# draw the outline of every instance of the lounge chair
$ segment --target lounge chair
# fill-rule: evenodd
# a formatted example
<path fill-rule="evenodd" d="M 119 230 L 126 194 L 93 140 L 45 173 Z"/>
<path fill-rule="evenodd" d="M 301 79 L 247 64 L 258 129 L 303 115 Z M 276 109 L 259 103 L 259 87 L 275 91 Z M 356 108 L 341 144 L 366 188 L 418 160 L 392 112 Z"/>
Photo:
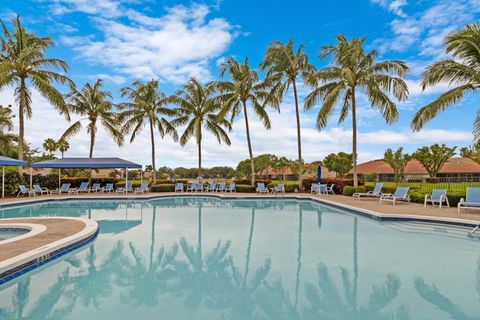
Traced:
<path fill-rule="evenodd" d="M 271 192 L 274 193 L 285 193 L 285 188 L 284 184 L 279 184 L 273 188 L 271 188 Z"/>
<path fill-rule="evenodd" d="M 395 194 L 383 194 L 380 198 L 380 203 L 381 205 L 383 201 L 391 201 L 393 205 L 395 205 L 397 200 L 398 201 L 405 201 L 410 202 L 410 198 L 408 194 L 409 188 L 410 187 L 397 187 L 395 192 L 393 193 Z"/>
<path fill-rule="evenodd" d="M 202 192 L 204 188 L 204 184 L 202 183 L 197 183 L 196 191 L 198 192 Z"/>
<path fill-rule="evenodd" d="M 70 188 L 68 191 L 69 194 L 77 194 L 81 192 L 89 192 L 89 186 L 88 188 L 89 183 L 87 182 L 82 182 L 78 188 Z"/>
<path fill-rule="evenodd" d="M 225 183 L 221 183 L 217 185 L 216 191 L 219 192 L 224 192 L 225 190 Z"/>
<path fill-rule="evenodd" d="M 101 184 L 99 183 L 93 183 L 91 187 L 88 190 L 89 194 L 91 192 L 97 192 L 102 191 Z"/>
<path fill-rule="evenodd" d="M 64 183 L 60 186 L 61 187 L 54 190 L 51 190 L 50 194 L 57 194 L 61 195 L 63 193 L 68 193 L 69 190 L 71 185 L 70 183 Z"/>
<path fill-rule="evenodd" d="M 31 196 L 35 196 L 36 194 L 34 190 L 27 189 L 25 185 L 19 185 L 19 193 L 18 191 L 17 197 L 21 196 L 20 195 L 24 196 L 26 195 Z"/>
<path fill-rule="evenodd" d="M 205 186 L 204 191 L 207 192 L 212 192 L 216 191 L 216 186 L 218 185 L 214 182 L 212 182 L 209 186 Z"/>
<path fill-rule="evenodd" d="M 227 192 L 236 192 L 235 183 L 231 182 L 226 189 Z"/>
<path fill-rule="evenodd" d="M 123 187 L 121 187 L 117 188 L 115 192 L 118 193 L 123 193 L 130 192 L 134 191 L 132 189 L 133 183 L 131 182 L 127 182 L 127 184 Z"/>
<path fill-rule="evenodd" d="M 467 187 L 466 192 L 466 199 L 462 198 L 458 204 L 458 212 L 460 213 L 461 208 L 466 209 L 480 209 L 480 188 L 476 187 Z"/>
<path fill-rule="evenodd" d="M 147 192 L 149 191 L 148 184 L 149 183 L 144 183 L 139 187 L 134 190 L 134 193 L 140 193 L 144 194 L 142 193 Z"/>
<path fill-rule="evenodd" d="M 189 192 L 193 192 L 197 191 L 197 184 L 196 182 L 192 182 L 189 186 L 187 186 L 186 190 L 187 192 L 191 191 Z"/>
<path fill-rule="evenodd" d="M 317 183 L 312 183 L 311 186 L 310 192 L 313 193 L 318 194 L 319 192 L 319 184 Z"/>
<path fill-rule="evenodd" d="M 433 189 L 432 194 L 427 194 L 425 197 L 424 203 L 424 207 L 426 207 L 428 202 L 429 203 L 433 203 L 431 204 L 434 205 L 438 204 L 440 209 L 441 209 L 443 204 L 445 203 L 447 207 L 450 207 L 449 202 L 447 195 L 447 189 Z"/>
<path fill-rule="evenodd" d="M 359 199 L 363 197 L 370 198 L 377 198 L 382 196 L 381 191 L 383 187 L 383 183 L 376 183 L 373 191 L 369 191 L 365 193 L 354 193 L 353 196 L 354 199 Z"/>
<path fill-rule="evenodd" d="M 173 191 L 178 192 L 184 192 L 184 184 L 182 183 L 176 183 L 175 188 L 175 190 Z"/>
<path fill-rule="evenodd" d="M 114 183 L 108 183 L 104 186 L 106 187 L 100 188 L 101 193 L 102 192 L 106 192 L 109 193 L 114 191 Z"/>
<path fill-rule="evenodd" d="M 329 187 L 327 184 L 327 194 L 335 194 L 334 188 L 335 184 L 331 184 Z"/>
<path fill-rule="evenodd" d="M 324 194 L 328 195 L 328 188 L 327 184 L 319 184 L 319 187 L 318 194 Z"/>
<path fill-rule="evenodd" d="M 42 187 L 38 184 L 34 184 L 33 187 L 34 192 L 37 194 L 43 195 L 44 193 L 48 195 L 49 191 L 48 188 L 44 187 Z"/>
<path fill-rule="evenodd" d="M 262 193 L 269 193 L 269 190 L 266 188 L 264 183 L 257 183 L 257 189 L 256 191 L 261 194 Z"/>

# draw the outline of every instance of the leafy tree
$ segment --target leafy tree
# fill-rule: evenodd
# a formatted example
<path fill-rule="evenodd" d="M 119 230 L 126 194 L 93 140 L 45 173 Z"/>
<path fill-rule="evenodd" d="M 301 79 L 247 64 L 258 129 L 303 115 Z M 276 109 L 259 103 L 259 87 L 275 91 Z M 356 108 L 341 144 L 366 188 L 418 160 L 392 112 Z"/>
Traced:
<path fill-rule="evenodd" d="M 213 98 L 214 89 L 208 85 L 204 86 L 197 80 L 192 78 L 184 85 L 182 89 L 178 91 L 171 97 L 171 101 L 179 107 L 176 110 L 177 118 L 172 121 L 173 125 L 178 126 L 187 125 L 180 139 L 180 143 L 183 147 L 193 135 L 194 136 L 198 147 L 198 176 L 201 176 L 201 161 L 202 157 L 201 148 L 203 136 L 203 129 L 211 132 L 217 139 L 219 143 L 223 142 L 230 146 L 231 142 L 225 129 L 231 130 L 231 124 L 226 120 L 217 115 L 220 110 L 220 106 Z"/>
<path fill-rule="evenodd" d="M 42 145 L 43 149 L 49 154 L 52 155 L 58 150 L 58 146 L 57 141 L 51 138 L 46 138 L 48 139 L 45 139 Z"/>
<path fill-rule="evenodd" d="M 239 162 L 236 168 L 236 175 L 240 177 L 247 177 L 247 178 L 251 177 L 251 171 L 250 160 L 248 159 L 246 159 Z"/>
<path fill-rule="evenodd" d="M 303 173 L 303 162 L 301 148 L 301 131 L 297 85 L 297 81 L 301 79 L 305 80 L 309 75 L 315 71 L 315 67 L 309 63 L 308 55 L 305 53 L 305 49 L 302 44 L 295 51 L 292 39 L 287 44 L 277 41 L 272 42 L 266 50 L 264 59 L 260 66 L 262 71 L 267 69 L 267 76 L 274 84 L 272 94 L 279 102 L 292 85 L 294 95 L 297 133 L 298 160 L 297 164 L 299 165 L 298 172 Z M 300 173 L 299 178 L 299 185 L 302 189 L 302 177 Z"/>
<path fill-rule="evenodd" d="M 337 173 L 339 177 L 343 177 L 347 175 L 353 167 L 353 159 L 352 154 L 347 153 L 343 152 L 336 153 L 332 153 L 326 156 L 322 163 L 329 170 Z"/>
<path fill-rule="evenodd" d="M 64 153 L 69 150 L 70 146 L 68 141 L 64 139 L 61 139 L 57 141 L 58 152 L 59 151 L 60 151 L 62 156 L 63 159 L 64 157 Z"/>
<path fill-rule="evenodd" d="M 398 181 L 404 181 L 404 176 L 405 168 L 408 162 L 412 159 L 411 155 L 403 153 L 403 147 L 399 147 L 395 152 L 390 148 L 385 151 L 384 156 L 384 161 L 391 167 L 394 172 L 395 180 Z"/>
<path fill-rule="evenodd" d="M 272 168 L 282 175 L 282 180 L 285 180 L 285 169 L 290 167 L 291 165 L 291 160 L 283 156 L 284 157 L 277 157 L 272 161 L 271 166 Z"/>
<path fill-rule="evenodd" d="M 172 176 L 173 176 L 173 170 L 170 168 L 166 166 L 162 166 L 157 170 L 157 174 L 163 179 L 168 178 Z"/>
<path fill-rule="evenodd" d="M 460 149 L 460 154 L 462 157 L 469 158 L 478 163 L 480 163 L 480 142 L 477 142 L 468 147 L 464 147 Z"/>
<path fill-rule="evenodd" d="M 176 142 L 178 138 L 176 129 L 170 121 L 164 116 L 172 116 L 176 113 L 172 109 L 168 108 L 169 98 L 163 92 L 158 91 L 158 80 L 152 80 L 146 83 L 138 81 L 134 81 L 131 87 L 126 87 L 121 89 L 121 93 L 122 97 L 127 97 L 133 102 L 123 103 L 119 105 L 120 109 L 124 110 L 120 115 L 120 121 L 124 122 L 123 133 L 132 132 L 130 142 L 133 142 L 136 137 L 142 130 L 147 122 L 150 129 L 151 155 L 153 171 L 153 183 L 156 183 L 155 144 L 155 131 L 157 131 L 162 139 L 167 134 L 172 136 Z"/>
<path fill-rule="evenodd" d="M 49 37 L 40 37 L 25 30 L 21 23 L 19 15 L 12 20 L 13 29 L 9 31 L 4 22 L 0 20 L 3 34 L 0 38 L 0 91 L 9 86 L 15 86 L 15 98 L 19 105 L 19 121 L 18 154 L 19 159 L 24 159 L 25 135 L 25 117 L 31 118 L 32 114 L 31 102 L 32 102 L 31 92 L 29 86 L 33 87 L 56 109 L 69 120 L 69 113 L 62 95 L 55 87 L 53 83 L 68 84 L 73 86 L 73 82 L 64 75 L 51 70 L 67 71 L 68 67 L 64 61 L 58 59 L 45 57 L 45 53 L 50 47 L 54 46 L 54 41 Z"/>
<path fill-rule="evenodd" d="M 480 25 L 476 22 L 468 25 L 458 31 L 450 34 L 444 39 L 445 53 L 451 55 L 452 58 L 440 60 L 428 66 L 423 75 L 422 88 L 424 90 L 429 87 L 443 82 L 455 87 L 440 95 L 437 99 L 420 109 L 415 115 L 410 125 L 414 131 L 419 131 L 428 122 L 450 106 L 461 101 L 467 92 L 476 92 L 480 87 Z M 473 128 L 474 137 L 477 142 L 480 138 L 480 111 L 478 111 L 475 118 Z"/>
<path fill-rule="evenodd" d="M 112 97 L 111 93 L 102 90 L 102 80 L 98 79 L 93 85 L 87 82 L 80 91 L 73 87 L 71 91 L 66 97 L 68 102 L 68 109 L 73 113 L 83 117 L 70 126 L 62 135 L 61 140 L 65 140 L 79 133 L 82 128 L 82 121 L 88 121 L 87 128 L 87 132 L 90 136 L 90 146 L 89 157 L 92 158 L 96 135 L 98 129 L 97 122 L 100 122 L 108 134 L 113 138 L 117 145 L 121 146 L 123 143 L 123 135 L 120 129 L 120 123 L 118 115 L 114 110 L 114 104 L 110 101 Z"/>
<path fill-rule="evenodd" d="M 18 136 L 14 134 L 9 133 L 5 132 L 13 130 L 13 120 L 14 116 L 12 113 L 11 105 L 4 107 L 0 104 L 0 154 L 10 157 L 18 157 L 18 149 L 16 145 L 18 142 Z"/>
<path fill-rule="evenodd" d="M 6 107 L 0 105 L 0 130 L 3 134 L 4 131 L 10 131 L 14 129 L 13 122 L 14 115 L 12 115 L 12 109 L 10 104 Z"/>
<path fill-rule="evenodd" d="M 403 61 L 392 60 L 377 62 L 377 51 L 365 52 L 363 45 L 366 38 L 348 40 L 344 35 L 340 33 L 337 37 L 337 44 L 322 47 L 320 51 L 320 59 L 332 57 L 332 65 L 321 70 L 312 76 L 306 81 L 315 89 L 305 98 L 305 106 L 307 110 L 312 108 L 320 101 L 324 102 L 318 113 L 316 123 L 319 130 L 324 129 L 327 125 L 328 119 L 332 116 L 337 105 L 341 107 L 338 123 L 343 123 L 351 114 L 352 124 L 352 146 L 354 186 L 358 186 L 357 164 L 357 95 L 361 93 L 365 94 L 372 107 L 379 110 L 386 123 L 390 124 L 396 121 L 398 117 L 398 111 L 396 105 L 389 97 L 389 93 L 400 101 L 406 100 L 408 93 L 408 88 L 403 78 L 409 68 Z"/>
<path fill-rule="evenodd" d="M 413 158 L 419 161 L 423 166 L 428 173 L 431 178 L 435 178 L 449 158 L 455 155 L 456 147 L 448 148 L 445 144 L 439 145 L 440 144 L 435 144 L 429 147 L 424 147 L 420 148 L 413 154 Z"/>
<path fill-rule="evenodd" d="M 231 123 L 243 112 L 251 169 L 251 185 L 254 186 L 255 180 L 255 168 L 250 133 L 247 104 L 262 122 L 265 128 L 270 129 L 271 127 L 269 116 L 265 109 L 266 104 L 269 103 L 278 110 L 279 102 L 269 93 L 271 85 L 268 77 L 265 81 L 260 81 L 257 72 L 251 69 L 247 57 L 242 65 L 233 58 L 229 58 L 226 63 L 221 65 L 220 73 L 223 78 L 225 72 L 229 74 L 231 81 L 216 81 L 211 83 L 220 94 L 217 98 L 222 104 L 221 116 L 229 114 Z"/>
<path fill-rule="evenodd" d="M 262 154 L 254 158 L 254 161 L 256 170 L 256 174 L 263 175 L 265 171 L 266 170 L 271 167 L 274 162 L 275 162 L 277 158 L 275 155 L 271 154 Z"/>

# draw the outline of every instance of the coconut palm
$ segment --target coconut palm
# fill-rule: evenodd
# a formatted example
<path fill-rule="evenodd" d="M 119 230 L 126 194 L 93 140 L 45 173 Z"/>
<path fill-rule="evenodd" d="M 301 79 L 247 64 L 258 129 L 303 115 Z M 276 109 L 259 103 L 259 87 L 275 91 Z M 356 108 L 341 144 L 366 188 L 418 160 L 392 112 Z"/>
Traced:
<path fill-rule="evenodd" d="M 305 98 L 305 109 L 309 110 L 319 102 L 323 103 L 318 113 L 316 121 L 317 128 L 320 130 L 325 128 L 329 119 L 334 112 L 336 105 L 341 107 L 338 123 L 343 123 L 351 113 L 352 125 L 352 134 L 353 166 L 354 186 L 358 186 L 357 169 L 357 94 L 364 94 L 370 103 L 372 108 L 378 109 L 388 125 L 394 122 L 398 119 L 398 111 L 396 105 L 389 97 L 389 93 L 401 102 L 408 97 L 408 88 L 403 78 L 409 68 L 403 61 L 391 60 L 376 62 L 377 52 L 374 50 L 367 53 L 363 48 L 365 38 L 347 40 L 344 35 L 340 33 L 337 37 L 337 44 L 325 46 L 320 49 L 320 60 L 331 56 L 333 64 L 317 72 L 310 77 L 307 82 L 313 87 L 313 91 Z"/>
<path fill-rule="evenodd" d="M 150 130 L 151 153 L 153 173 L 153 183 L 156 183 L 155 146 L 155 131 L 157 130 L 162 139 L 166 134 L 170 134 L 176 142 L 179 139 L 175 128 L 165 116 L 174 116 L 174 111 L 167 107 L 169 100 L 164 93 L 158 90 L 158 80 L 152 80 L 146 83 L 138 81 L 134 81 L 131 87 L 126 87 L 121 89 L 121 95 L 130 99 L 133 102 L 123 103 L 118 107 L 123 111 L 120 116 L 120 120 L 124 123 L 123 132 L 132 132 L 130 142 L 133 142 L 136 137 L 143 129 L 146 123 L 148 123 Z"/>
<path fill-rule="evenodd" d="M 16 146 L 16 142 L 18 141 L 18 137 L 12 133 L 8 133 L 5 131 L 9 131 L 13 130 L 13 118 L 11 106 L 4 107 L 0 105 L 0 154 L 10 157 L 18 157 L 18 149 Z"/>
<path fill-rule="evenodd" d="M 92 158 L 96 135 L 98 129 L 97 122 L 101 123 L 107 132 L 120 147 L 123 143 L 123 135 L 121 131 L 119 118 L 117 113 L 113 112 L 114 104 L 110 101 L 112 97 L 111 93 L 102 90 L 102 80 L 98 79 L 93 85 L 87 82 L 80 91 L 75 88 L 66 96 L 68 103 L 68 108 L 72 113 L 76 114 L 82 118 L 71 125 L 62 135 L 61 139 L 66 140 L 79 133 L 82 128 L 82 121 L 88 121 L 87 128 L 87 132 L 90 136 L 90 146 L 89 157 Z"/>
<path fill-rule="evenodd" d="M 451 54 L 452 58 L 440 60 L 428 66 L 424 73 L 421 85 L 422 90 L 440 83 L 446 83 L 455 87 L 440 95 L 437 99 L 420 109 L 415 115 L 410 125 L 414 131 L 419 131 L 428 122 L 450 106 L 461 101 L 466 93 L 471 92 L 476 92 L 480 87 L 480 23 L 473 23 L 467 25 L 458 31 L 450 34 L 444 39 L 445 50 L 446 54 Z M 473 130 L 475 141 L 480 140 L 480 108 L 474 120 Z"/>
<path fill-rule="evenodd" d="M 275 84 L 271 93 L 280 101 L 292 85 L 294 95 L 297 131 L 297 137 L 299 177 L 299 183 L 300 189 L 303 189 L 302 183 L 303 163 L 301 145 L 301 130 L 298 99 L 297 84 L 300 79 L 304 79 L 313 72 L 315 71 L 315 67 L 309 63 L 308 55 L 305 52 L 304 46 L 300 45 L 295 52 L 293 41 L 291 39 L 286 45 L 279 41 L 275 41 L 269 45 L 265 53 L 264 59 L 260 66 L 262 70 L 267 70 L 267 77 Z"/>
<path fill-rule="evenodd" d="M 5 131 L 9 131 L 13 130 L 13 117 L 12 113 L 11 104 L 6 107 L 0 105 L 0 130 L 1 132 Z"/>
<path fill-rule="evenodd" d="M 64 139 L 61 139 L 57 141 L 57 150 L 61 152 L 62 158 L 64 158 L 64 154 L 70 147 L 69 143 L 68 141 Z"/>
<path fill-rule="evenodd" d="M 58 146 L 57 141 L 51 138 L 46 138 L 48 139 L 45 139 L 42 145 L 43 149 L 47 152 L 52 155 L 58 150 Z"/>
<path fill-rule="evenodd" d="M 269 83 L 268 78 L 264 81 L 259 81 L 258 73 L 254 70 L 250 69 L 248 58 L 247 57 L 242 65 L 233 58 L 229 58 L 225 63 L 221 65 L 220 73 L 222 77 L 228 73 L 232 81 L 217 81 L 210 83 L 220 94 L 217 98 L 222 105 L 221 116 L 225 116 L 230 113 L 230 122 L 232 123 L 236 117 L 243 113 L 250 161 L 251 173 L 251 185 L 254 186 L 255 182 L 255 170 L 251 140 L 247 108 L 247 102 L 262 122 L 265 128 L 270 129 L 271 127 L 269 116 L 265 109 L 266 103 L 270 104 L 278 110 L 279 105 L 278 100 L 273 97 L 269 92 Z"/>
<path fill-rule="evenodd" d="M 172 122 L 175 126 L 186 125 L 186 128 L 180 138 L 180 143 L 183 147 L 191 137 L 195 137 L 198 149 L 198 175 L 201 176 L 201 163 L 202 157 L 201 148 L 204 129 L 215 135 L 219 143 L 223 142 L 230 146 L 231 142 L 225 129 L 231 130 L 231 124 L 226 120 L 218 116 L 220 109 L 220 105 L 216 103 L 213 97 L 214 90 L 210 84 L 205 86 L 193 77 L 178 91 L 169 99 L 178 106 L 176 112 L 178 116 Z"/>
<path fill-rule="evenodd" d="M 19 105 L 19 130 L 18 153 L 19 160 L 24 158 L 24 142 L 25 129 L 24 125 L 25 117 L 31 118 L 32 114 L 31 101 L 31 93 L 29 86 L 34 88 L 55 108 L 69 120 L 69 114 L 63 96 L 53 85 L 53 83 L 67 84 L 74 85 L 65 75 L 51 70 L 59 70 L 62 72 L 66 72 L 68 68 L 67 64 L 62 60 L 51 58 L 46 58 L 45 53 L 49 47 L 55 46 L 53 40 L 49 37 L 40 37 L 25 30 L 21 23 L 19 16 L 12 20 L 13 29 L 9 31 L 4 22 L 0 20 L 3 33 L 1 37 L 0 58 L 0 91 L 9 86 L 15 86 L 15 96 L 16 100 Z"/>

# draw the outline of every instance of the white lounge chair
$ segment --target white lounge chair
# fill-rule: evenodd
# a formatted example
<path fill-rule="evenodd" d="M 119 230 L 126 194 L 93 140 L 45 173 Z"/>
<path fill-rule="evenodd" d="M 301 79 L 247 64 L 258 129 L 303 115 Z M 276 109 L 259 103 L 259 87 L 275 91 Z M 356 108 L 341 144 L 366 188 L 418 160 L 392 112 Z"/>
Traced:
<path fill-rule="evenodd" d="M 236 192 L 236 190 L 235 183 L 231 182 L 226 188 L 226 191 L 229 192 Z"/>
<path fill-rule="evenodd" d="M 34 184 L 33 187 L 33 189 L 37 195 L 38 194 L 43 195 L 44 193 L 48 195 L 49 191 L 48 188 L 44 187 L 42 187 L 38 184 Z"/>
<path fill-rule="evenodd" d="M 178 192 L 184 192 L 184 184 L 182 183 L 176 183 L 175 188 L 175 190 L 173 191 Z"/>
<path fill-rule="evenodd" d="M 108 183 L 104 186 L 106 187 L 100 188 L 101 193 L 102 192 L 106 192 L 109 193 L 114 191 L 114 183 Z"/>
<path fill-rule="evenodd" d="M 205 186 L 204 191 L 207 192 L 212 192 L 216 191 L 216 186 L 218 185 L 214 182 L 212 182 L 209 186 Z"/>
<path fill-rule="evenodd" d="M 266 188 L 264 183 L 257 183 L 257 189 L 256 191 L 261 194 L 262 193 L 269 193 L 269 190 Z"/>
<path fill-rule="evenodd" d="M 327 184 L 327 194 L 335 194 L 334 188 L 335 184 L 331 184 L 329 187 Z"/>
<path fill-rule="evenodd" d="M 283 184 L 278 184 L 278 185 L 272 188 L 271 187 L 271 192 L 274 193 L 285 193 L 285 185 Z"/>
<path fill-rule="evenodd" d="M 186 191 L 189 192 L 193 192 L 197 191 L 197 182 L 192 182 L 188 187 L 187 185 Z"/>
<path fill-rule="evenodd" d="M 51 190 L 50 194 L 57 194 L 61 195 L 63 193 L 68 193 L 69 190 L 71 185 L 70 183 L 64 183 L 60 186 L 61 187 L 54 190 Z"/>
<path fill-rule="evenodd" d="M 395 194 L 383 194 L 380 198 L 380 203 L 381 205 L 383 201 L 391 201 L 393 205 L 395 205 L 397 200 L 398 201 L 405 201 L 410 202 L 410 198 L 408 194 L 409 188 L 410 187 L 397 187 L 395 192 L 393 193 Z"/>
<path fill-rule="evenodd" d="M 219 192 L 224 192 L 225 190 L 225 183 L 221 183 L 217 185 L 216 191 Z"/>
<path fill-rule="evenodd" d="M 23 185 L 19 185 L 19 192 L 17 193 L 17 197 L 21 196 L 20 195 L 24 196 L 26 195 L 30 196 L 34 196 L 36 195 L 35 190 L 31 190 L 25 187 L 27 186 Z"/>
<path fill-rule="evenodd" d="M 466 199 L 462 198 L 458 204 L 458 214 L 462 208 L 465 209 L 480 209 L 480 188 L 476 187 L 467 187 L 466 192 Z"/>
<path fill-rule="evenodd" d="M 318 194 L 319 192 L 319 184 L 317 183 L 313 183 L 312 182 L 310 191 L 313 195 L 313 193 Z"/>
<path fill-rule="evenodd" d="M 360 193 L 354 193 L 353 196 L 354 199 L 359 199 L 363 197 L 370 198 L 376 198 L 381 197 L 382 194 L 381 191 L 383 187 L 383 183 L 376 183 L 373 191 L 369 191 L 365 193 L 366 192 Z"/>
<path fill-rule="evenodd" d="M 87 182 L 82 182 L 78 188 L 70 188 L 68 191 L 69 194 L 77 194 L 81 192 L 89 192 L 89 186 L 88 188 L 89 183 Z"/>
<path fill-rule="evenodd" d="M 328 195 L 328 188 L 327 184 L 319 184 L 318 194 L 324 194 Z"/>
<path fill-rule="evenodd" d="M 91 192 L 95 193 L 101 191 L 102 191 L 101 184 L 99 183 L 93 183 L 91 187 L 88 190 L 89 194 Z"/>
<path fill-rule="evenodd" d="M 131 192 L 134 190 L 132 189 L 133 183 L 131 182 L 127 182 L 127 184 L 123 187 L 121 187 L 117 188 L 115 192 L 118 193 L 122 193 Z"/>
<path fill-rule="evenodd" d="M 139 187 L 134 190 L 134 193 L 140 193 L 144 194 L 142 193 L 147 192 L 149 191 L 148 184 L 149 183 L 144 183 Z"/>
<path fill-rule="evenodd" d="M 432 194 L 427 194 L 425 197 L 424 203 L 424 207 L 426 207 L 428 203 L 432 203 L 430 204 L 434 205 L 438 204 L 440 209 L 441 209 L 443 204 L 445 203 L 447 207 L 450 207 L 449 202 L 447 195 L 447 189 L 433 189 Z"/>

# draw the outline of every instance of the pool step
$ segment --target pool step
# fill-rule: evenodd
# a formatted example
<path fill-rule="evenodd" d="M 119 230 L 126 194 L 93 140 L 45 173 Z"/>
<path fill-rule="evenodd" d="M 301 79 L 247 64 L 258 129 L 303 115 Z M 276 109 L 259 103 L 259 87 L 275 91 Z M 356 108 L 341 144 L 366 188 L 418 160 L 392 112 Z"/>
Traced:
<path fill-rule="evenodd" d="M 475 239 L 480 240 L 480 233 L 474 234 L 470 233 L 471 229 L 470 228 L 454 226 L 447 226 L 439 224 L 426 223 L 418 222 L 390 222 L 383 224 L 397 231 L 409 233 L 417 233 L 433 235 L 439 236 L 445 236 L 453 238 L 462 239 Z"/>

